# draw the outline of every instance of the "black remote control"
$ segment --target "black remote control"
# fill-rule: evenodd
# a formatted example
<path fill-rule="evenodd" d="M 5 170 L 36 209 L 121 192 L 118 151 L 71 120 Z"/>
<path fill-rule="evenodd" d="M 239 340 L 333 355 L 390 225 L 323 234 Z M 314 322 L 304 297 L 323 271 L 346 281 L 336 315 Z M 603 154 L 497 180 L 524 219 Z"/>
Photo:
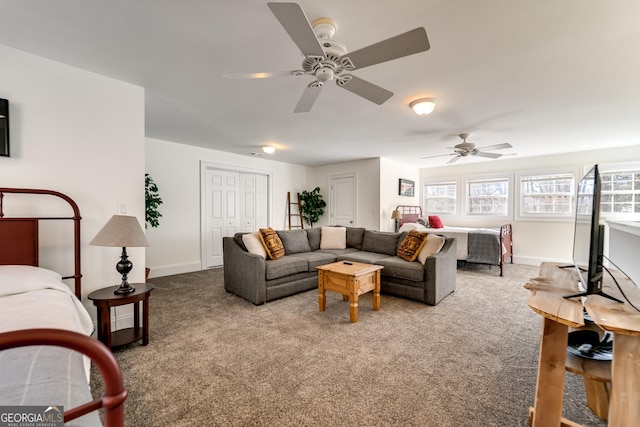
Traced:
<path fill-rule="evenodd" d="M 344 261 L 344 264 L 347 265 L 352 265 L 353 263 L 349 261 Z"/>

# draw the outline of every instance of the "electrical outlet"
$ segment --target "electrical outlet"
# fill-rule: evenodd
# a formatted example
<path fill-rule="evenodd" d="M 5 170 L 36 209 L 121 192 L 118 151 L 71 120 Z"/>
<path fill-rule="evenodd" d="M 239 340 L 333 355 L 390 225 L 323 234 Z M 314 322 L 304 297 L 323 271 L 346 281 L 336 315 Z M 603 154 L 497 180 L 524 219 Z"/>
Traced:
<path fill-rule="evenodd" d="M 128 215 L 128 204 L 126 203 L 118 203 L 117 207 L 117 211 L 118 215 Z"/>

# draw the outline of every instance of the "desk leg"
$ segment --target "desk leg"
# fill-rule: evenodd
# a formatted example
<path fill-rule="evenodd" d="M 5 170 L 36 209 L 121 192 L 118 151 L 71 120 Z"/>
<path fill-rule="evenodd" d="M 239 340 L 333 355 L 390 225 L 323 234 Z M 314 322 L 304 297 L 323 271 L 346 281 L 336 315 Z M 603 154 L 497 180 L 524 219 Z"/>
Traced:
<path fill-rule="evenodd" d="M 535 399 L 532 426 L 537 427 L 560 426 L 561 421 L 567 346 L 568 340 L 568 326 L 544 317 L 543 330 L 541 340 Z"/>
<path fill-rule="evenodd" d="M 640 337 L 615 333 L 613 343 L 612 380 L 610 405 L 609 412 L 609 425 L 614 426 L 637 426 L 640 419 L 640 390 L 637 385 L 640 384 Z"/>

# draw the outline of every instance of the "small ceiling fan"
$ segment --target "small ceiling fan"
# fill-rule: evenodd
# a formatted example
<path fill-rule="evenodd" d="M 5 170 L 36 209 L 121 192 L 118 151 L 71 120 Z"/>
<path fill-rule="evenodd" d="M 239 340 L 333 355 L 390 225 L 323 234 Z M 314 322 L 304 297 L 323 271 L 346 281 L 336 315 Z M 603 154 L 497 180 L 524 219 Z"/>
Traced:
<path fill-rule="evenodd" d="M 449 156 L 456 156 L 447 162 L 447 164 L 453 163 L 462 157 L 478 156 L 496 159 L 502 156 L 502 154 L 486 152 L 480 150 L 496 150 L 512 148 L 512 144 L 506 143 L 480 147 L 476 147 L 475 144 L 466 141 L 469 136 L 468 132 L 457 135 L 461 138 L 463 142 L 458 144 L 453 147 L 446 147 L 454 150 L 454 152 L 449 154 L 430 156 L 422 157 L 421 159 Z"/>
<path fill-rule="evenodd" d="M 335 22 L 327 18 L 319 18 L 310 24 L 300 5 L 294 2 L 269 2 L 267 5 L 303 54 L 302 69 L 291 71 L 242 74 L 227 74 L 224 78 L 264 78 L 278 76 L 299 76 L 308 75 L 314 77 L 313 81 L 307 86 L 294 110 L 295 113 L 310 111 L 325 83 L 335 79 L 337 85 L 380 106 L 394 94 L 389 91 L 349 73 L 355 70 L 428 50 L 430 47 L 425 29 L 421 27 L 349 53 L 341 42 L 332 39 L 337 27 Z"/>

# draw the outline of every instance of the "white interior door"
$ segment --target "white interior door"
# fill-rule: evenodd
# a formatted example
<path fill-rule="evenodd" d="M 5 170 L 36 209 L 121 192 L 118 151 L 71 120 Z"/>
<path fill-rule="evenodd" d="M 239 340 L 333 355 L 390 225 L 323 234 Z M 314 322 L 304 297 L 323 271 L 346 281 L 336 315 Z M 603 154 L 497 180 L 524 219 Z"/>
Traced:
<path fill-rule="evenodd" d="M 356 202 L 357 198 L 356 189 L 356 178 L 355 174 L 348 174 L 346 175 L 330 176 L 330 225 L 352 226 L 356 226 Z"/>
<path fill-rule="evenodd" d="M 209 267 L 223 265 L 222 237 L 232 236 L 239 230 L 239 198 L 240 174 L 236 172 L 212 169 L 206 169 L 205 206 L 204 210 L 205 218 L 205 266 Z"/>

